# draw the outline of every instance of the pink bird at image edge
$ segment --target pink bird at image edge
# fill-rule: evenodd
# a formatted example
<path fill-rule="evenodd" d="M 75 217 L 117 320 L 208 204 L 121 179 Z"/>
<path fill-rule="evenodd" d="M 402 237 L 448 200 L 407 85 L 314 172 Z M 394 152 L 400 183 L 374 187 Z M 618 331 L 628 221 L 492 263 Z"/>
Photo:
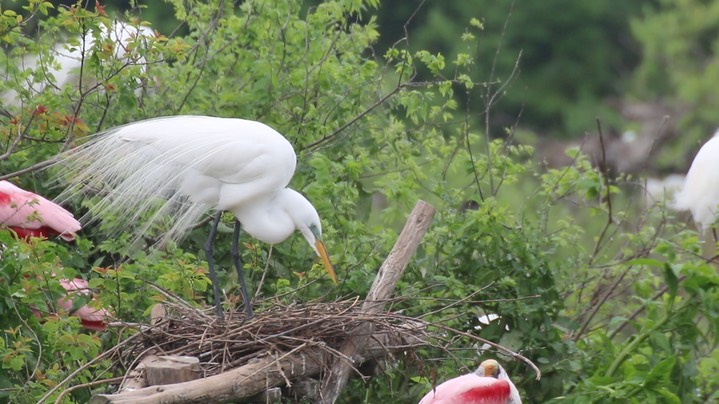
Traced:
<path fill-rule="evenodd" d="M 0 181 L 0 223 L 15 232 L 20 239 L 26 239 L 30 237 L 43 237 L 58 236 L 67 241 L 73 241 L 76 233 L 81 229 L 81 225 L 70 212 L 41 196 L 22 189 L 7 181 Z M 90 294 L 88 282 L 79 278 L 71 280 L 61 279 L 60 284 L 69 294 L 65 297 L 58 299 L 57 304 L 75 316 L 80 318 L 82 326 L 91 330 L 102 331 L 106 329 L 105 319 L 110 315 L 106 309 L 93 309 L 86 305 L 72 312 L 73 303 L 71 297 L 75 294 Z"/>

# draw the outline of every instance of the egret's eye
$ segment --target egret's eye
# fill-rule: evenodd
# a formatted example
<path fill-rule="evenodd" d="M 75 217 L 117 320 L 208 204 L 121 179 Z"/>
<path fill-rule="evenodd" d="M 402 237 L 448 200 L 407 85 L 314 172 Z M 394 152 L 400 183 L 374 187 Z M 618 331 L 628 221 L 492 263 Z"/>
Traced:
<path fill-rule="evenodd" d="M 314 224 L 312 224 L 308 226 L 313 235 L 318 239 L 321 239 L 321 232 L 318 226 Z"/>

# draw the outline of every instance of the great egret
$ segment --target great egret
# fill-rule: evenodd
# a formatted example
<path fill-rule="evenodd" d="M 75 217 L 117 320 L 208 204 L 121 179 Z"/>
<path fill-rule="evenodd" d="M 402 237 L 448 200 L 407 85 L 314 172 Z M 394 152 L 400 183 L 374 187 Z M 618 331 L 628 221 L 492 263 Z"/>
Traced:
<path fill-rule="evenodd" d="M 222 211 L 231 211 L 236 218 L 231 254 L 236 268 L 248 318 L 254 315 L 242 273 L 238 245 L 240 226 L 250 235 L 263 242 L 274 244 L 285 241 L 297 228 L 321 259 L 333 281 L 336 277 L 322 240 L 320 218 L 312 204 L 301 194 L 287 187 L 295 171 L 296 156 L 292 146 L 281 134 L 263 123 L 248 120 L 202 116 L 169 116 L 131 123 L 99 134 L 88 143 L 75 149 L 64 157 L 71 184 L 87 189 L 98 188 L 108 190 L 90 216 L 94 217 L 113 216 L 117 226 L 137 225 L 136 234 L 141 236 L 162 219 L 168 217 L 174 222 L 159 243 L 179 239 L 210 210 L 217 210 L 205 248 L 213 288 L 215 309 L 219 317 L 223 317 L 213 259 L 213 244 Z"/>
<path fill-rule="evenodd" d="M 702 233 L 714 223 L 719 213 L 719 133 L 718 130 L 712 138 L 702 146 L 694 159 L 686 176 L 683 188 L 675 196 L 673 207 L 678 210 L 691 210 L 692 217 Z"/>
<path fill-rule="evenodd" d="M 22 189 L 7 181 L 0 181 L 0 224 L 12 230 L 21 238 L 58 236 L 67 241 L 72 241 L 75 237 L 75 233 L 81 229 L 81 225 L 67 210 L 39 195 Z M 57 304 L 74 316 L 79 317 L 82 325 L 87 329 L 103 331 L 106 327 L 104 320 L 110 314 L 103 308 L 95 309 L 85 305 L 74 310 L 72 295 L 89 295 L 89 287 L 87 281 L 79 278 L 70 280 L 64 279 L 59 280 L 60 285 L 67 291 L 68 295 L 57 300 Z"/>
<path fill-rule="evenodd" d="M 482 362 L 475 372 L 451 379 L 439 385 L 429 392 L 420 400 L 419 404 L 452 404 L 456 403 L 471 404 L 521 404 L 521 399 L 518 391 L 509 378 L 506 372 L 496 360 L 490 359 Z"/>

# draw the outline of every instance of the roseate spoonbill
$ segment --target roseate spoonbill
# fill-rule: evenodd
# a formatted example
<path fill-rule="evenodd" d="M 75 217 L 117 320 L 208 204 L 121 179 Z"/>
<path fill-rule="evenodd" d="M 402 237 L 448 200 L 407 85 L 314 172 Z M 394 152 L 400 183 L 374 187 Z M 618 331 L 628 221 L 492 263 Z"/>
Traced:
<path fill-rule="evenodd" d="M 253 313 L 241 267 L 238 240 L 241 226 L 250 235 L 263 242 L 274 244 L 285 241 L 297 228 L 321 260 L 335 284 L 336 277 L 323 242 L 319 215 L 311 203 L 299 193 L 287 187 L 295 171 L 296 156 L 292 146 L 281 134 L 263 123 L 248 120 L 205 116 L 169 116 L 140 121 L 112 129 L 95 136 L 91 141 L 69 152 L 62 160 L 71 185 L 62 197 L 72 196 L 79 188 L 89 191 L 99 188 L 106 190 L 96 208 L 90 212 L 90 218 L 109 216 L 126 218 L 115 221 L 118 226 L 135 226 L 138 238 L 161 219 L 169 217 L 174 223 L 158 244 L 179 239 L 209 211 L 216 211 L 205 249 L 213 289 L 215 310 L 219 317 L 223 318 L 213 260 L 213 244 L 222 211 L 231 211 L 236 218 L 231 253 L 238 277 L 247 317 L 252 317 Z"/>
<path fill-rule="evenodd" d="M 518 391 L 509 378 L 506 372 L 496 360 L 490 359 L 482 362 L 475 372 L 451 379 L 439 385 L 429 392 L 420 400 L 419 404 L 522 404 Z"/>
<path fill-rule="evenodd" d="M 80 223 L 74 218 L 72 214 L 60 206 L 38 195 L 20 188 L 7 181 L 0 181 L 0 224 L 12 229 L 19 237 L 23 238 L 31 236 L 39 237 L 58 236 L 68 241 L 73 240 L 76 232 L 81 229 Z"/>
<path fill-rule="evenodd" d="M 719 213 L 719 133 L 718 130 L 712 138 L 702 146 L 693 161 L 686 176 L 683 188 L 675 195 L 674 208 L 678 210 L 691 210 L 692 217 L 702 233 L 714 223 Z M 715 239 L 718 237 L 713 229 Z"/>
<path fill-rule="evenodd" d="M 87 281 L 79 278 L 71 280 L 64 279 L 60 280 L 60 284 L 69 294 L 65 297 L 58 299 L 57 304 L 72 315 L 79 318 L 83 327 L 87 329 L 98 331 L 104 331 L 107 327 L 105 321 L 111 314 L 103 308 L 97 309 L 84 305 L 76 309 L 73 302 L 72 297 L 76 295 L 90 295 L 91 292 Z"/>
<path fill-rule="evenodd" d="M 80 223 L 65 209 L 41 196 L 22 189 L 7 181 L 0 181 L 0 224 L 12 230 L 21 238 L 58 236 L 68 241 L 73 241 L 75 233 L 81 229 Z M 84 327 L 93 330 L 102 330 L 106 328 L 104 321 L 110 314 L 104 309 L 93 309 L 85 305 L 73 311 L 73 303 L 70 296 L 80 293 L 89 294 L 88 284 L 85 280 L 77 278 L 72 280 L 61 279 L 59 282 L 68 293 L 68 296 L 58 299 L 58 305 L 79 318 Z"/>

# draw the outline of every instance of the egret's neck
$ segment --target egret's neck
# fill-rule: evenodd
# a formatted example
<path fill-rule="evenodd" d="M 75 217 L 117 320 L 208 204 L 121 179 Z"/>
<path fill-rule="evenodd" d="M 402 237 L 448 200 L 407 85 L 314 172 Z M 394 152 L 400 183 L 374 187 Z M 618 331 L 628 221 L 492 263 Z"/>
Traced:
<path fill-rule="evenodd" d="M 317 215 L 310 203 L 300 193 L 285 187 L 272 196 L 265 198 L 259 198 L 238 208 L 232 210 L 246 232 L 258 240 L 272 244 L 280 243 L 289 237 L 295 229 L 299 228 L 308 209 Z"/>

